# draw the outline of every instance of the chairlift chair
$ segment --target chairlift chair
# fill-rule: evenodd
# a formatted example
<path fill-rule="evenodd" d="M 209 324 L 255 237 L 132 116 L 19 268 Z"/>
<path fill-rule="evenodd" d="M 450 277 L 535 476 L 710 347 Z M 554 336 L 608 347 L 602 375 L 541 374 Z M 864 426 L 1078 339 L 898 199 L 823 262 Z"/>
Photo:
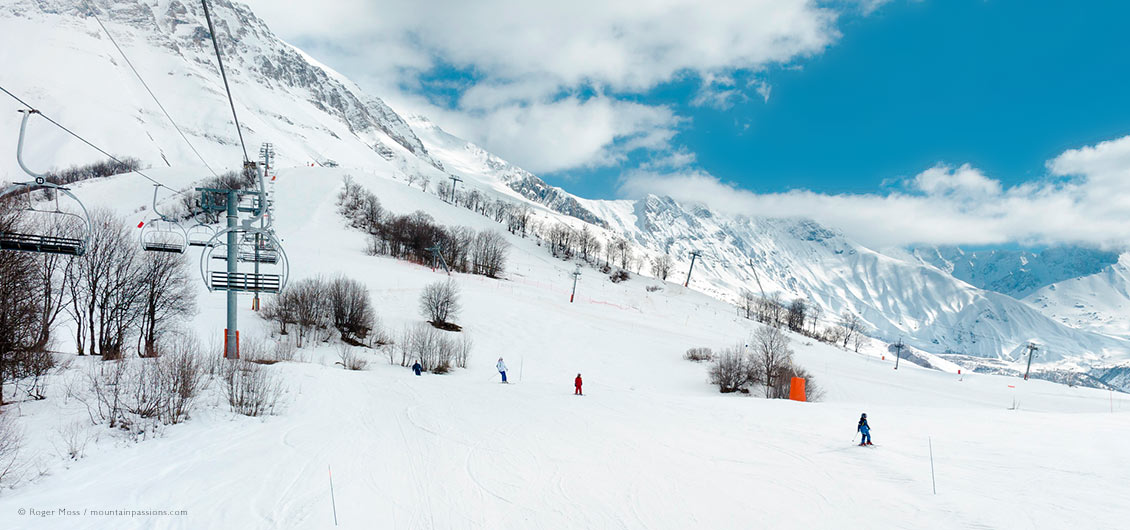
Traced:
<path fill-rule="evenodd" d="M 285 286 L 289 275 L 289 264 L 286 255 L 274 234 L 269 230 L 244 227 L 236 227 L 223 230 L 215 234 L 209 241 L 201 255 L 200 265 L 202 277 L 209 291 L 230 291 L 256 293 L 278 294 Z M 227 235 L 233 232 L 237 233 L 237 245 L 242 246 L 240 242 L 248 239 L 255 241 L 255 235 L 268 246 L 275 257 L 273 262 L 259 261 L 256 265 L 260 272 L 240 270 L 232 272 L 228 270 L 227 257 L 228 248 Z M 237 268 L 241 269 L 250 268 L 237 254 Z M 242 248 L 237 248 L 237 253 L 242 252 Z"/>
<path fill-rule="evenodd" d="M 217 232 L 216 228 L 198 221 L 198 224 L 189 227 L 186 231 L 189 246 L 203 247 L 208 245 L 212 238 Z"/>
<path fill-rule="evenodd" d="M 160 185 L 155 184 L 152 208 L 157 217 L 143 224 L 140 239 L 143 250 L 148 251 L 175 253 L 180 254 L 185 252 L 189 245 L 189 238 L 186 230 L 180 224 L 159 211 L 157 205 L 157 195 Z"/>
<path fill-rule="evenodd" d="M 89 244 L 92 222 L 84 204 L 67 188 L 47 181 L 46 176 L 31 171 L 23 161 L 22 153 L 27 121 L 32 114 L 39 114 L 36 110 L 20 111 L 23 115 L 17 149 L 17 161 L 22 170 L 32 177 L 32 181 L 12 184 L 0 191 L 0 202 L 6 197 L 14 197 L 23 192 L 28 201 L 15 209 L 30 213 L 34 220 L 18 220 L 0 230 L 0 250 L 22 251 L 77 256 L 84 255 Z M 37 208 L 30 194 L 41 189 L 51 190 L 54 197 L 54 207 L 50 209 Z M 77 206 L 77 210 L 64 210 L 60 204 L 60 195 Z"/>
<path fill-rule="evenodd" d="M 274 264 L 279 262 L 279 250 L 274 237 L 264 237 L 260 232 L 246 233 L 241 237 L 239 242 L 238 259 L 243 262 Z"/>

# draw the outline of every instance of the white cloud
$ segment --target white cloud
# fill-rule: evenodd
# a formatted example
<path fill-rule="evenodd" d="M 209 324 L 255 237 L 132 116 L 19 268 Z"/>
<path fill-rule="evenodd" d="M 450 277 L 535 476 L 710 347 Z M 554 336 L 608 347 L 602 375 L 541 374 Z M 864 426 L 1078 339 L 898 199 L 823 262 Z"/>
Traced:
<path fill-rule="evenodd" d="M 1002 189 L 999 181 L 986 177 L 981 171 L 966 164 L 957 168 L 939 164 L 915 176 L 912 184 L 919 190 L 929 195 L 946 195 L 963 197 L 992 196 L 999 195 Z"/>
<path fill-rule="evenodd" d="M 983 245 L 1016 242 L 1031 244 L 1076 243 L 1123 248 L 1130 244 L 1130 136 L 1093 146 L 1067 151 L 1047 164 L 1053 176 L 1070 177 L 1065 181 L 1045 181 L 1018 185 L 1006 189 L 971 166 L 930 168 L 910 180 L 916 186 L 909 191 L 884 194 L 825 194 L 802 190 L 783 193 L 760 194 L 738 188 L 698 169 L 671 172 L 639 171 L 627 174 L 621 183 L 621 194 L 634 198 L 649 193 L 672 196 L 678 200 L 702 203 L 731 214 L 811 218 L 837 229 L 874 248 L 918 244 Z"/>
<path fill-rule="evenodd" d="M 705 80 L 701 103 L 724 107 L 741 98 L 749 87 L 716 86 L 711 81 L 736 71 L 758 71 L 770 64 L 785 63 L 821 52 L 838 38 L 835 10 L 810 0 L 750 0 L 739 2 L 701 0 L 532 2 L 521 0 L 484 0 L 479 2 L 338 0 L 329 4 L 294 0 L 246 0 L 279 33 L 404 110 L 428 115 L 447 128 L 461 128 L 464 136 L 534 171 L 606 164 L 621 159 L 626 144 L 661 150 L 668 148 L 675 120 L 668 108 L 640 103 L 631 98 L 660 84 L 692 76 Z M 422 75 L 440 66 L 473 73 L 474 85 L 461 92 L 452 106 L 440 108 L 418 96 Z"/>

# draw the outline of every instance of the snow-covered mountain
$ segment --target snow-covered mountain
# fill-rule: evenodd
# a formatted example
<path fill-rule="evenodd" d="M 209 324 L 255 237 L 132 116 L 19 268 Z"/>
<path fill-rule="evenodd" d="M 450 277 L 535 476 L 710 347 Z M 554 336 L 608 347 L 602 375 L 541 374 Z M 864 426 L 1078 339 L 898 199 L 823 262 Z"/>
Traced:
<path fill-rule="evenodd" d="M 861 315 L 870 327 L 869 333 L 891 342 L 899 339 L 923 350 L 938 353 L 956 353 L 996 359 L 1018 360 L 1027 341 L 1035 340 L 1047 346 L 1045 361 L 1085 357 L 1094 361 L 1125 352 L 1126 342 L 1102 335 L 1068 328 L 1009 296 L 972 287 L 935 268 L 897 259 L 868 249 L 840 233 L 804 219 L 777 219 L 723 216 L 701 206 L 680 204 L 671 199 L 652 196 L 637 202 L 604 203 L 594 209 L 612 220 L 614 228 L 629 234 L 641 245 L 660 251 L 665 249 L 685 263 L 691 250 L 703 250 L 703 259 L 696 264 L 694 284 L 701 289 L 723 298 L 736 298 L 738 288 L 780 293 L 785 300 L 801 297 L 821 306 L 827 323 L 845 310 Z"/>
<path fill-rule="evenodd" d="M 16 0 L 0 5 L 0 33 L 6 50 L 21 49 L 21 53 L 5 54 L 5 86 L 47 114 L 118 156 L 133 156 L 153 165 L 203 166 L 145 90 L 94 17 L 100 19 L 193 145 L 215 169 L 239 167 L 243 158 L 200 3 L 175 0 L 142 1 L 138 0 Z M 442 164 L 431 156 L 401 117 L 377 97 L 365 94 L 354 84 L 278 38 L 245 5 L 218 0 L 210 4 L 250 159 L 255 159 L 261 142 L 274 142 L 280 163 L 301 165 L 328 160 L 361 165 L 379 156 L 388 159 L 400 154 L 442 170 Z M 59 166 L 96 159 L 101 155 L 40 123 L 28 145 L 29 159 Z M 6 156 L 14 149 L 18 115 L 6 112 L 0 120 L 0 143 Z M 0 178 L 7 179 L 20 175 L 12 155 L 0 158 Z"/>
<path fill-rule="evenodd" d="M 531 205 L 542 222 L 591 223 L 602 237 L 625 236 L 639 246 L 635 251 L 648 257 L 668 253 L 677 261 L 676 275 L 686 274 L 690 250 L 704 251 L 690 286 L 729 301 L 744 289 L 804 298 L 822 307 L 824 325 L 844 310 L 862 315 L 872 335 L 890 341 L 899 339 L 926 352 L 951 353 L 1009 361 L 1017 360 L 1026 341 L 1043 344 L 1042 362 L 1068 359 L 1094 366 L 1130 355 L 1129 341 L 1068 326 L 1009 296 L 970 285 L 938 267 L 954 259 L 936 263 L 894 257 L 866 248 L 834 230 L 806 220 L 721 215 L 703 206 L 652 196 L 636 201 L 601 201 L 578 198 L 420 117 L 403 118 L 387 104 L 280 39 L 244 5 L 215 0 L 213 13 L 247 146 L 256 152 L 261 142 L 274 143 L 280 165 L 305 165 L 332 160 L 348 168 L 391 168 L 403 175 L 419 175 L 436 181 L 455 175 L 482 192 Z M 154 165 L 198 169 L 202 178 L 209 173 L 146 92 L 90 12 L 92 8 L 198 151 L 218 170 L 238 167 L 243 158 L 200 6 L 178 0 L 95 0 L 85 5 L 63 0 L 16 0 L 0 6 L 0 46 L 27 50 L 6 62 L 3 85 L 100 146 Z M 29 140 L 28 157 L 36 167 L 63 166 L 94 160 L 101 156 L 40 122 Z M 0 112 L 0 180 L 19 178 L 14 156 L 18 114 Z M 1015 281 L 1009 288 L 1015 293 L 1034 286 L 1030 281 Z"/>
<path fill-rule="evenodd" d="M 1064 280 L 1043 287 L 1022 299 L 1048 315 L 1070 326 L 1124 338 L 1130 338 L 1130 254 L 1122 254 L 1117 262 L 1106 266 L 1096 273 Z"/>
<path fill-rule="evenodd" d="M 1098 273 L 1106 267 L 1119 261 L 1119 252 L 1074 246 L 1060 246 L 1045 249 L 1039 252 L 997 249 L 967 252 L 957 247 L 920 247 L 912 250 L 913 256 L 923 263 L 935 266 L 961 280 L 980 288 L 997 292 L 1021 299 L 1041 288 L 1062 281 Z"/>

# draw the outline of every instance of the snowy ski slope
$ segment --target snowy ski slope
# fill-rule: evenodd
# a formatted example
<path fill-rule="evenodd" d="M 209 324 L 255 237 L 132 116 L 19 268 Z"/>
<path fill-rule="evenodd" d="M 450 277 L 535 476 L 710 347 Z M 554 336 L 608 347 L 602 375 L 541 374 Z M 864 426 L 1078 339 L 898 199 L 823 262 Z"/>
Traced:
<path fill-rule="evenodd" d="M 737 317 L 729 305 L 675 284 L 637 277 L 619 285 L 586 268 L 574 304 L 567 303 L 572 265 L 552 258 L 532 241 L 507 235 L 513 245 L 506 280 L 456 275 L 466 307 L 458 321 L 475 342 L 470 368 L 447 375 L 418 377 L 372 354 L 370 370 L 352 373 L 334 365 L 333 347 L 315 350 L 307 361 L 265 367 L 283 377 L 289 390 L 282 413 L 262 420 L 233 416 L 215 392 L 191 420 L 135 445 L 105 431 L 84 459 L 68 463 L 57 454 L 59 426 L 85 419 L 85 411 L 56 382 L 50 399 L 17 406 L 33 457 L 47 475 L 0 494 L 0 520 L 5 528 L 273 528 L 330 528 L 334 523 L 328 472 L 332 466 L 337 518 L 341 528 L 670 528 L 1121 528 L 1130 515 L 1125 479 L 1130 463 L 1123 441 L 1130 435 L 1130 402 L 1122 394 L 993 376 L 959 376 L 902 363 L 898 371 L 876 351 L 856 354 L 793 337 L 796 356 L 827 392 L 824 402 L 804 403 L 720 394 L 706 382 L 706 367 L 680 358 L 692 346 L 724 347 L 744 340 L 757 324 Z M 382 319 L 391 331 L 420 320 L 415 301 L 423 286 L 444 276 L 419 265 L 363 255 L 363 236 L 344 227 L 333 202 L 344 174 L 377 193 L 386 207 L 400 214 L 423 208 L 441 223 L 502 230 L 498 224 L 406 185 L 391 166 L 361 169 L 283 168 L 278 175 L 277 224 L 297 278 L 340 272 L 366 282 Z M 77 185 L 79 196 L 142 220 L 149 187 L 137 176 L 121 176 Z M 18 509 L 187 509 L 186 516 L 99 517 L 18 515 Z M 200 315 L 187 324 L 208 338 L 223 329 L 223 295 L 200 292 Z M 851 438 L 860 412 L 869 413 L 876 447 L 856 448 Z M 245 297 L 240 316 L 244 338 L 266 332 Z M 500 385 L 493 366 L 504 355 L 516 384 Z M 167 169 L 153 174 L 178 187 L 194 177 Z M 586 396 L 572 396 L 572 378 L 584 373 Z M 932 443 L 937 495 L 932 494 L 930 451 Z"/>

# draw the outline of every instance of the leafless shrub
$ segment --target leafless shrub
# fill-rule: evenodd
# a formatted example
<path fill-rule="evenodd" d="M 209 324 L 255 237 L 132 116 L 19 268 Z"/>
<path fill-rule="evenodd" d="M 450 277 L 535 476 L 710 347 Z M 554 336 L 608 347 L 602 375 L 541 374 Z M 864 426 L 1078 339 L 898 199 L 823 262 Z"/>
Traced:
<path fill-rule="evenodd" d="M 374 317 L 373 328 L 371 334 L 371 344 L 378 346 L 385 346 L 393 344 L 394 340 L 392 336 L 384 326 L 382 320 L 378 317 Z"/>
<path fill-rule="evenodd" d="M 23 438 L 22 433 L 16 425 L 12 414 L 0 412 L 0 485 L 5 485 L 9 481 L 14 480 L 18 474 L 20 467 L 18 457 L 22 448 Z"/>
<path fill-rule="evenodd" d="M 91 363 L 82 377 L 85 388 L 68 388 L 68 395 L 85 405 L 92 424 L 104 423 L 113 429 L 129 423 L 129 419 L 125 415 L 125 400 L 128 389 L 126 382 L 128 375 L 128 363 L 124 359 L 99 363 Z"/>
<path fill-rule="evenodd" d="M 655 285 L 651 286 L 648 286 L 645 288 L 647 292 L 657 292 L 662 290 L 663 288 L 660 286 Z"/>
<path fill-rule="evenodd" d="M 339 363 L 347 370 L 359 371 L 366 369 L 368 365 L 368 361 L 357 352 L 357 348 L 348 344 L 343 343 L 338 346 Z"/>
<path fill-rule="evenodd" d="M 238 414 L 255 417 L 272 414 L 285 391 L 280 381 L 273 373 L 257 364 L 232 359 L 226 367 L 224 375 L 224 388 L 231 410 Z"/>
<path fill-rule="evenodd" d="M 33 350 L 11 352 L 7 366 L 7 377 L 13 380 L 15 388 L 14 392 L 19 390 L 21 386 L 28 397 L 35 400 L 41 400 L 46 398 L 46 390 L 47 376 L 56 365 L 53 355 L 47 351 Z"/>
<path fill-rule="evenodd" d="M 160 386 L 165 396 L 160 408 L 159 419 L 166 424 L 176 424 L 188 419 L 194 407 L 197 398 L 206 385 L 206 367 L 199 353 L 198 343 L 193 342 L 181 345 L 160 359 L 158 363 L 160 378 Z"/>
<path fill-rule="evenodd" d="M 712 349 L 707 347 L 696 347 L 688 349 L 684 355 L 684 359 L 697 362 L 709 361 L 713 360 L 714 355 Z"/>
<path fill-rule="evenodd" d="M 405 327 L 402 336 L 397 345 L 400 356 L 400 362 L 402 366 L 409 366 L 414 361 L 418 360 L 425 371 L 436 373 L 445 373 L 456 367 L 465 367 L 472 347 L 472 341 L 464 335 L 459 341 L 449 334 L 424 323 L 420 323 L 414 326 Z"/>
<path fill-rule="evenodd" d="M 743 390 L 755 381 L 756 368 L 754 359 L 745 353 L 741 345 L 723 349 L 715 358 L 714 363 L 711 367 L 710 372 L 711 383 L 717 385 L 721 393 L 729 393 Z"/>
<path fill-rule="evenodd" d="M 59 442 L 62 445 L 56 445 L 56 449 L 64 456 L 72 460 L 77 460 L 84 457 L 87 446 L 94 436 L 90 431 L 88 425 L 82 421 L 77 421 L 68 423 L 58 428 Z"/>
<path fill-rule="evenodd" d="M 459 368 L 467 368 L 468 359 L 473 345 L 472 341 L 468 335 L 463 335 L 460 340 L 455 359 L 455 365 Z"/>
<path fill-rule="evenodd" d="M 771 392 L 771 398 L 786 399 L 790 397 L 791 385 L 793 377 L 805 379 L 805 388 L 806 400 L 810 402 L 821 401 L 825 394 L 822 388 L 816 383 L 813 375 L 803 368 L 795 364 L 791 363 L 782 369 L 779 377 L 775 382 Z"/>
<path fill-rule="evenodd" d="M 239 358 L 249 362 L 268 365 L 278 362 L 278 359 L 274 356 L 275 349 L 267 345 L 262 339 L 249 336 L 241 340 L 239 346 Z"/>
<path fill-rule="evenodd" d="M 297 346 L 292 342 L 286 339 L 275 342 L 272 354 L 275 360 L 281 362 L 286 362 L 295 361 L 297 356 Z"/>
<path fill-rule="evenodd" d="M 105 424 L 112 428 L 123 428 L 139 432 L 146 430 L 139 426 L 145 423 L 170 425 L 180 423 L 188 419 L 199 395 L 205 386 L 210 366 L 200 357 L 198 343 L 194 339 L 167 347 L 168 353 L 162 357 L 112 361 L 91 364 L 85 373 L 81 375 L 81 387 L 70 386 L 67 394 L 86 406 L 92 424 Z"/>

